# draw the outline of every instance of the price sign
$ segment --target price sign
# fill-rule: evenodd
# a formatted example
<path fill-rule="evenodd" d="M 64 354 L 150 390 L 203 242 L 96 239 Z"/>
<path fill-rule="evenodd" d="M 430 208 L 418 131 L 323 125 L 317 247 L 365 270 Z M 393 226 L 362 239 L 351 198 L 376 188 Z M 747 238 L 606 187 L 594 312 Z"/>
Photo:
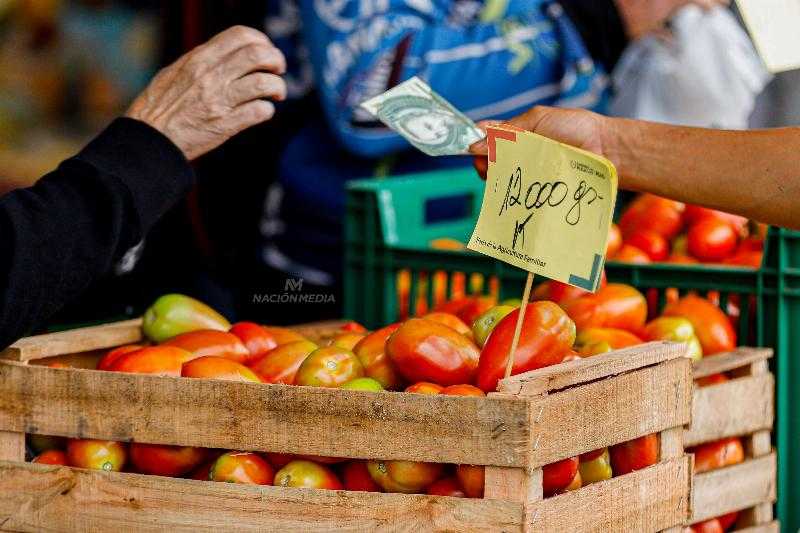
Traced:
<path fill-rule="evenodd" d="M 589 152 L 571 147 L 536 134 L 504 126 L 487 128 L 489 167 L 481 212 L 468 248 L 537 274 L 594 292 L 598 286 L 603 268 L 605 252 L 617 194 L 617 173 L 610 161 Z"/>

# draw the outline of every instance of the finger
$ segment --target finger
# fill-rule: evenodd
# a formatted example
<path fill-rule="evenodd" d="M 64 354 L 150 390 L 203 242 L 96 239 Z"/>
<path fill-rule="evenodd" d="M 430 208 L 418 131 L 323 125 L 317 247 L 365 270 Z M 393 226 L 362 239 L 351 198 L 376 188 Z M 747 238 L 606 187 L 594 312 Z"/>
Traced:
<path fill-rule="evenodd" d="M 222 75 L 229 79 L 237 79 L 258 71 L 264 71 L 279 74 L 285 73 L 286 67 L 286 61 L 282 52 L 272 45 L 256 44 L 251 44 L 231 52 L 220 64 Z"/>
<path fill-rule="evenodd" d="M 234 26 L 216 35 L 205 44 L 195 49 L 198 55 L 203 56 L 213 56 L 218 58 L 222 58 L 239 49 L 251 45 L 257 45 L 274 46 L 266 35 L 262 32 L 253 28 L 242 26 Z"/>
<path fill-rule="evenodd" d="M 265 100 L 253 100 L 237 107 L 226 117 L 226 129 L 231 132 L 232 136 L 250 127 L 268 120 L 274 116 L 275 110 L 274 104 Z"/>
<path fill-rule="evenodd" d="M 281 101 L 286 98 L 287 89 L 286 82 L 280 77 L 276 75 L 262 72 L 256 72 L 235 80 L 230 84 L 229 91 L 229 101 L 232 106 L 236 106 L 254 100 L 264 98 Z"/>
<path fill-rule="evenodd" d="M 488 161 L 486 157 L 474 157 L 474 166 L 481 179 L 485 180 L 487 175 L 488 167 Z"/>

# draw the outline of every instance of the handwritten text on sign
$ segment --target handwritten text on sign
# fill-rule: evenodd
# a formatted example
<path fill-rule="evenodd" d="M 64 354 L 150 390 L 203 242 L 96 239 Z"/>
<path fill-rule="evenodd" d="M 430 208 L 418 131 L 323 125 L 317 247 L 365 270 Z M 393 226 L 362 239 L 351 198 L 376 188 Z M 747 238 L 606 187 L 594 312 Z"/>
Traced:
<path fill-rule="evenodd" d="M 614 166 L 602 157 L 562 144 L 532 133 L 499 126 L 488 129 L 489 163 L 486 188 L 480 216 L 468 247 L 474 250 L 535 273 L 592 291 L 596 289 L 601 276 L 607 240 L 617 194 L 617 176 Z"/>

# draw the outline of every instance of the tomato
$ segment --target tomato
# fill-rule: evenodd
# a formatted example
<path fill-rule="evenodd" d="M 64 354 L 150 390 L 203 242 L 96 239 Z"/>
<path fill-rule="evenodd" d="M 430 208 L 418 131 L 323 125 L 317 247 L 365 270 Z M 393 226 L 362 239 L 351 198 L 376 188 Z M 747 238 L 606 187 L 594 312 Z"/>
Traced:
<path fill-rule="evenodd" d="M 670 251 L 669 242 L 661 235 L 653 231 L 643 230 L 637 230 L 632 232 L 625 238 L 625 244 L 633 246 L 644 252 L 652 261 L 662 261 L 667 258 Z"/>
<path fill-rule="evenodd" d="M 609 230 L 609 233 L 607 242 L 606 257 L 611 257 L 615 255 L 622 245 L 622 235 L 620 229 L 616 224 L 612 223 Z"/>
<path fill-rule="evenodd" d="M 744 252 L 763 252 L 764 246 L 764 240 L 760 237 L 749 237 L 740 241 L 740 242 L 737 248 L 737 253 Z"/>
<path fill-rule="evenodd" d="M 365 375 L 378 381 L 387 390 L 399 390 L 402 385 L 402 379 L 385 351 L 386 340 L 400 327 L 400 323 L 395 323 L 380 329 L 368 335 L 357 344 L 353 349 L 364 369 Z"/>
<path fill-rule="evenodd" d="M 414 493 L 419 493 L 439 478 L 443 470 L 443 464 L 406 461 L 368 461 L 367 468 L 373 480 L 387 492 Z"/>
<path fill-rule="evenodd" d="M 310 461 L 321 464 L 329 465 L 341 463 L 345 462 L 349 459 L 346 458 L 334 457 L 311 455 L 298 455 L 296 458 Z"/>
<path fill-rule="evenodd" d="M 571 457 L 551 464 L 543 465 L 543 492 L 545 497 L 549 497 L 566 488 L 574 479 L 578 471 L 579 462 L 578 457 Z"/>
<path fill-rule="evenodd" d="M 68 466 L 68 461 L 67 454 L 63 451 L 54 449 L 45 451 L 32 459 L 32 463 L 55 465 Z"/>
<path fill-rule="evenodd" d="M 131 463 L 138 473 L 176 477 L 182 476 L 195 468 L 207 459 L 207 451 L 202 448 L 138 443 L 134 442 L 130 444 L 129 454 Z"/>
<path fill-rule="evenodd" d="M 700 473 L 709 471 L 740 463 L 744 461 L 744 451 L 740 438 L 733 437 L 702 444 L 689 449 L 688 451 L 695 454 L 694 469 L 695 473 Z"/>
<path fill-rule="evenodd" d="M 724 373 L 711 374 L 711 375 L 695 379 L 695 382 L 698 387 L 703 387 L 726 383 L 730 380 Z"/>
<path fill-rule="evenodd" d="M 435 395 L 440 393 L 445 388 L 440 385 L 432 383 L 426 382 L 418 382 L 410 386 L 405 389 L 405 392 L 409 393 L 424 394 L 428 394 Z"/>
<path fill-rule="evenodd" d="M 96 369 L 101 370 L 109 370 L 115 361 L 125 354 L 139 350 L 144 347 L 135 343 L 130 345 L 121 346 L 110 351 L 103 356 L 98 362 Z"/>
<path fill-rule="evenodd" d="M 265 455 L 273 467 L 279 469 L 297 458 L 297 456 L 290 454 L 267 452 Z"/>
<path fill-rule="evenodd" d="M 619 221 L 619 227 L 624 237 L 636 231 L 652 231 L 659 234 L 669 240 L 679 233 L 683 223 L 682 216 L 685 206 L 681 203 L 648 194 L 643 194 L 638 197 L 627 207 Z"/>
<path fill-rule="evenodd" d="M 663 316 L 676 317 L 683 317 L 690 321 L 701 344 L 703 353 L 706 356 L 733 350 L 736 346 L 737 340 L 736 333 L 728 317 L 717 307 L 707 300 L 694 294 L 689 294 L 676 302 L 668 304 L 663 312 Z"/>
<path fill-rule="evenodd" d="M 50 436 L 34 434 L 28 434 L 27 437 L 28 444 L 35 453 L 41 453 L 48 450 L 55 449 L 64 449 L 66 445 L 67 439 L 63 437 Z"/>
<path fill-rule="evenodd" d="M 199 330 L 182 334 L 172 338 L 161 345 L 181 348 L 191 352 L 194 358 L 209 356 L 222 357 L 230 359 L 242 364 L 250 358 L 250 353 L 243 343 L 236 336 L 231 333 L 213 330 Z"/>
<path fill-rule="evenodd" d="M 735 231 L 737 235 L 745 235 L 747 231 L 747 227 L 749 220 L 745 217 L 695 205 L 687 204 L 684 213 L 684 219 L 688 227 L 705 220 L 710 219 L 725 222 Z"/>
<path fill-rule="evenodd" d="M 611 350 L 615 350 L 637 345 L 643 342 L 639 337 L 625 330 L 610 328 L 591 328 L 578 332 L 575 345 L 579 348 L 579 353 L 584 357 L 606 352 L 606 345 Z M 600 349 L 598 345 L 603 345 Z"/>
<path fill-rule="evenodd" d="M 127 459 L 126 445 L 120 442 L 88 439 L 70 439 L 67 443 L 66 453 L 70 466 L 89 469 L 109 471 L 121 471 Z"/>
<path fill-rule="evenodd" d="M 566 492 L 573 491 L 579 489 L 583 486 L 580 470 L 577 470 L 573 479 L 568 486 L 564 488 L 562 492 Z"/>
<path fill-rule="evenodd" d="M 324 489 L 333 490 L 342 490 L 343 487 L 341 482 L 333 471 L 329 468 L 311 461 L 303 460 L 296 460 L 289 463 L 278 471 L 275 476 L 275 485 L 284 487 Z"/>
<path fill-rule="evenodd" d="M 737 520 L 739 515 L 738 511 L 733 512 L 722 515 L 716 518 L 722 527 L 726 531 L 734 525 Z"/>
<path fill-rule="evenodd" d="M 204 481 L 210 481 L 210 472 L 212 467 L 216 460 L 210 461 L 200 465 L 189 473 L 186 477 L 189 479 Z"/>
<path fill-rule="evenodd" d="M 606 452 L 607 448 L 602 448 L 587 452 L 579 455 L 579 462 L 587 462 L 592 460 L 601 456 Z"/>
<path fill-rule="evenodd" d="M 353 460 L 346 463 L 342 469 L 342 477 L 344 489 L 352 491 L 381 492 L 382 488 L 373 480 L 368 470 L 366 461 L 358 460 Z"/>
<path fill-rule="evenodd" d="M 459 318 L 466 324 L 472 324 L 478 316 L 497 304 L 496 298 L 491 296 L 473 296 L 452 300 L 436 308 L 436 311 L 443 312 L 455 315 Z"/>
<path fill-rule="evenodd" d="M 441 312 L 433 312 L 425 315 L 422 318 L 436 322 L 450 327 L 459 333 L 468 337 L 472 338 L 472 330 L 458 317 L 452 314 Z"/>
<path fill-rule="evenodd" d="M 448 395 L 473 396 L 484 397 L 485 393 L 480 389 L 472 385 L 468 384 L 461 384 L 457 385 L 452 385 L 447 387 L 440 391 L 440 394 Z"/>
<path fill-rule="evenodd" d="M 260 325 L 252 322 L 239 322 L 231 327 L 229 332 L 237 337 L 245 346 L 249 353 L 244 362 L 246 364 L 256 360 L 264 355 L 271 350 L 278 346 L 276 339 L 267 329 Z"/>
<path fill-rule="evenodd" d="M 333 346 L 346 349 L 352 351 L 361 340 L 366 337 L 366 334 L 358 333 L 341 333 L 332 338 L 327 344 L 329 346 Z"/>
<path fill-rule="evenodd" d="M 708 520 L 704 521 L 691 525 L 689 529 L 693 533 L 723 533 L 725 531 L 720 522 L 717 518 L 713 518 Z"/>
<path fill-rule="evenodd" d="M 504 305 L 498 305 L 488 310 L 482 314 L 474 321 L 472 329 L 473 337 L 479 347 L 483 347 L 490 334 L 501 319 L 513 311 L 516 307 Z"/>
<path fill-rule="evenodd" d="M 636 264 L 647 264 L 652 262 L 648 254 L 644 251 L 630 244 L 624 244 L 612 259 L 614 261 Z"/>
<path fill-rule="evenodd" d="M 357 378 L 344 384 L 339 388 L 347 390 L 356 390 L 376 392 L 380 392 L 385 390 L 378 381 L 367 377 L 363 377 L 361 378 Z"/>
<path fill-rule="evenodd" d="M 279 383 L 291 385 L 295 383 L 297 372 L 303 362 L 318 346 L 310 341 L 302 340 L 280 345 L 255 362 L 250 367 L 261 379 L 265 383 Z"/>
<path fill-rule="evenodd" d="M 578 468 L 579 468 L 583 486 L 596 482 L 602 481 L 612 478 L 612 471 L 608 449 L 604 448 L 598 456 L 586 461 L 580 461 Z"/>
<path fill-rule="evenodd" d="M 697 264 L 700 262 L 691 256 L 673 253 L 667 258 L 665 262 L 675 264 Z"/>
<path fill-rule="evenodd" d="M 250 369 L 243 365 L 226 358 L 210 356 L 203 356 L 184 363 L 181 374 L 183 377 L 212 379 L 243 382 L 253 382 L 260 383 L 261 381 L 257 375 Z"/>
<path fill-rule="evenodd" d="M 183 349 L 170 346 L 153 346 L 126 353 L 117 358 L 108 369 L 112 371 L 153 374 L 158 375 L 180 377 L 183 363 L 193 358 L 191 353 Z"/>
<path fill-rule="evenodd" d="M 289 328 L 274 326 L 263 326 L 266 331 L 273 337 L 278 346 L 292 342 L 303 341 L 309 341 L 302 335 Z"/>
<path fill-rule="evenodd" d="M 574 321 L 578 330 L 584 330 L 590 328 L 613 328 L 622 329 L 633 332 L 638 332 L 645 322 L 647 317 L 647 301 L 639 291 L 629 285 L 610 283 L 593 295 L 589 295 L 567 303 L 565 309 L 570 318 Z"/>
<path fill-rule="evenodd" d="M 272 485 L 275 478 L 275 473 L 272 465 L 258 454 L 251 452 L 241 452 L 231 451 L 220 455 L 211 467 L 209 477 L 212 481 L 260 485 Z"/>
<path fill-rule="evenodd" d="M 445 386 L 472 382 L 478 364 L 479 352 L 473 342 L 449 327 L 426 319 L 411 319 L 402 324 L 388 339 L 385 346 L 386 352 L 397 370 L 407 381 L 431 381 Z"/>
<path fill-rule="evenodd" d="M 324 347 L 316 350 L 309 355 L 300 366 L 296 375 L 296 384 L 305 386 L 328 387 L 338 387 L 364 375 L 364 370 L 358 358 L 351 351 L 336 347 Z"/>
<path fill-rule="evenodd" d="M 533 302 L 527 306 L 511 373 L 514 375 L 561 362 L 574 343 L 576 334 L 575 325 L 561 308 L 554 303 L 546 302 Z M 495 390 L 498 382 L 504 375 L 517 320 L 520 310 L 515 310 L 500 321 L 490 336 L 480 354 L 477 381 L 477 386 L 487 393 Z"/>
<path fill-rule="evenodd" d="M 228 331 L 230 324 L 225 318 L 207 305 L 197 300 L 187 296 L 178 294 L 168 294 L 161 297 L 144 313 L 142 327 L 145 336 L 156 343 L 160 343 L 180 334 L 197 330 L 211 330 Z"/>
<path fill-rule="evenodd" d="M 456 497 L 466 497 L 466 496 L 457 478 L 453 477 L 444 477 L 433 483 L 428 487 L 426 493 L 429 495 Z"/>
<path fill-rule="evenodd" d="M 467 465 L 463 464 L 456 466 L 456 475 L 465 493 L 468 498 L 482 498 L 484 494 L 485 474 L 485 470 L 484 466 L 476 465 Z"/>
<path fill-rule="evenodd" d="M 627 474 L 627 473 L 645 468 L 658 462 L 660 449 L 658 434 L 650 434 L 636 439 L 612 446 L 609 451 L 612 468 L 615 476 Z"/>
<path fill-rule="evenodd" d="M 665 317 L 657 318 L 647 324 L 643 330 L 643 336 L 646 341 L 651 341 L 662 340 L 686 343 L 687 349 L 686 356 L 694 360 L 700 360 L 703 355 L 702 347 L 699 340 L 695 334 L 694 328 L 689 320 L 681 317 Z"/>
<path fill-rule="evenodd" d="M 690 254 L 701 261 L 708 262 L 719 262 L 733 254 L 737 245 L 737 235 L 734 229 L 726 222 L 714 219 L 704 219 L 691 226 L 688 235 L 688 245 Z"/>
<path fill-rule="evenodd" d="M 361 333 L 368 333 L 367 329 L 362 325 L 354 321 L 348 321 L 340 327 L 340 330 L 344 332 Z"/>
<path fill-rule="evenodd" d="M 755 268 L 760 268 L 763 260 L 763 251 L 747 250 L 739 250 L 731 256 L 723 260 L 723 264 L 735 266 L 745 266 Z"/>

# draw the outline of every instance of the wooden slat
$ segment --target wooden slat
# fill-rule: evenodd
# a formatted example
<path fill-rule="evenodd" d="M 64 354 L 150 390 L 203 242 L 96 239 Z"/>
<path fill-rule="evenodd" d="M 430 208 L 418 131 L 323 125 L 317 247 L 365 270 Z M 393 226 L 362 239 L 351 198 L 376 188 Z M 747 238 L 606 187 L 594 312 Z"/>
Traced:
<path fill-rule="evenodd" d="M 713 374 L 725 372 L 739 368 L 756 361 L 766 360 L 773 356 L 773 350 L 769 348 L 762 348 L 740 347 L 732 352 L 704 357 L 699 361 L 695 363 L 694 370 L 694 379 L 708 376 Z"/>
<path fill-rule="evenodd" d="M 16 432 L 0 431 L 0 461 L 25 461 L 25 434 L 20 432 Z"/>
<path fill-rule="evenodd" d="M 317 343 L 323 342 L 330 339 L 336 335 L 342 332 L 341 327 L 349 321 L 342 320 L 330 320 L 298 325 L 289 328 Z"/>
<path fill-rule="evenodd" d="M 0 523 L 3 529 L 38 532 L 135 531 L 293 531 L 372 531 L 377 530 L 426 531 L 521 531 L 522 504 L 488 500 L 409 495 L 260 487 L 127 474 L 79 470 L 41 465 L 0 463 Z"/>
<path fill-rule="evenodd" d="M 691 361 L 681 357 L 665 363 L 546 395 L 532 401 L 531 421 L 533 446 L 531 467 L 537 467 L 569 457 L 666 429 L 686 424 L 690 420 L 691 384 Z"/>
<path fill-rule="evenodd" d="M 491 499 L 513 501 L 527 504 L 543 499 L 543 474 L 542 469 L 538 468 L 531 471 L 523 468 L 485 467 L 484 498 Z"/>
<path fill-rule="evenodd" d="M 692 419 L 684 436 L 686 447 L 727 437 L 747 434 L 760 430 L 768 430 L 772 428 L 774 417 L 774 377 L 770 374 L 734 379 L 725 383 L 703 387 L 695 387 L 693 392 Z"/>
<path fill-rule="evenodd" d="M 748 508 L 764 502 L 774 502 L 776 497 L 776 458 L 774 453 L 767 456 L 748 460 L 743 463 L 713 471 L 695 475 L 693 480 L 692 507 L 693 514 L 690 523 L 694 523 L 731 512 Z"/>
<path fill-rule="evenodd" d="M 526 467 L 530 445 L 530 401 L 517 398 L 486 398 L 382 393 L 167 377 L 76 369 L 67 370 L 0 361 L 0 429 L 51 435 L 171 444 L 362 458 L 394 459 Z"/>
<path fill-rule="evenodd" d="M 613 376 L 680 357 L 683 355 L 685 349 L 682 343 L 654 342 L 647 344 L 573 361 L 520 374 L 501 380 L 498 386 L 498 391 L 521 395 L 538 395 L 548 391 L 558 390 L 607 377 Z"/>
<path fill-rule="evenodd" d="M 759 504 L 739 512 L 736 524 L 739 529 L 743 529 L 747 527 L 753 527 L 771 524 L 773 521 L 773 503 L 771 502 Z"/>
<path fill-rule="evenodd" d="M 27 361 L 59 355 L 76 353 L 110 348 L 125 344 L 136 343 L 142 340 L 141 318 L 121 322 L 29 337 L 20 340 L 6 349 L 0 352 L 0 359 L 19 361 Z"/>
<path fill-rule="evenodd" d="M 572 532 L 650 532 L 659 531 L 685 522 L 688 513 L 690 468 L 688 457 L 684 456 L 632 473 L 602 482 L 592 484 L 579 490 L 543 500 L 531 506 L 530 531 L 553 532 L 567 531 Z"/>

